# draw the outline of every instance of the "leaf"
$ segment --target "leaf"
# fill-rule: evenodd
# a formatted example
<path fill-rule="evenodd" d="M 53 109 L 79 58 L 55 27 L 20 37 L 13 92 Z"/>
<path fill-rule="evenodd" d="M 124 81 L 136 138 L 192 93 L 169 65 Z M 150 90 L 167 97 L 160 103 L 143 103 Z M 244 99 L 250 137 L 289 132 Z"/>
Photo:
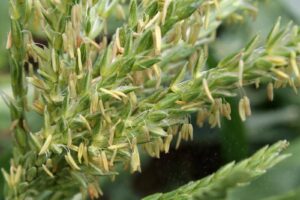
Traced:
<path fill-rule="evenodd" d="M 138 19 L 137 3 L 136 0 L 131 0 L 130 5 L 129 14 L 128 25 L 132 28 L 136 26 Z"/>
<path fill-rule="evenodd" d="M 186 75 L 187 62 L 178 72 L 172 81 L 171 85 L 169 86 L 171 87 L 177 84 L 181 81 L 183 80 L 185 73 Z"/>
<path fill-rule="evenodd" d="M 162 33 L 164 34 L 169 30 L 171 29 L 174 24 L 191 16 L 200 6 L 203 2 L 203 0 L 176 0 L 175 4 L 175 8 L 172 14 L 169 19 L 168 18 L 165 24 L 162 28 Z"/>
<path fill-rule="evenodd" d="M 161 59 L 159 58 L 155 58 L 156 57 L 152 58 L 148 58 L 144 59 L 140 58 L 138 59 L 139 61 L 134 65 L 133 70 L 136 71 L 143 70 L 151 67 L 155 64 L 161 61 Z"/>
<path fill-rule="evenodd" d="M 145 52 L 146 51 L 150 49 L 153 45 L 152 34 L 152 32 L 149 28 L 149 30 L 143 33 L 139 40 L 138 45 L 135 52 L 138 54 L 139 53 Z"/>

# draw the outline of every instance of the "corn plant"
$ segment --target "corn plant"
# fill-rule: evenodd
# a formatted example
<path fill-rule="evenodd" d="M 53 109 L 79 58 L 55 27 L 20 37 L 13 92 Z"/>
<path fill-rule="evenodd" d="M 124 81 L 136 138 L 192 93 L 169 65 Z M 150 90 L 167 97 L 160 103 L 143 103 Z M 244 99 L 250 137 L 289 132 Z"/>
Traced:
<path fill-rule="evenodd" d="M 207 62 L 209 45 L 217 39 L 216 30 L 224 23 L 236 23 L 250 17 L 254 17 L 257 11 L 255 0 L 56 0 L 10 0 L 11 30 L 8 35 L 7 48 L 10 53 L 10 62 L 13 97 L 4 96 L 10 108 L 14 138 L 14 149 L 9 172 L 2 170 L 6 182 L 5 195 L 8 200 L 17 199 L 97 199 L 103 194 L 98 181 L 105 176 L 117 179 L 117 166 L 123 166 L 133 172 L 142 172 L 139 151 L 145 151 L 152 157 L 159 158 L 162 152 L 168 153 L 173 139 L 178 149 L 181 142 L 193 139 L 193 127 L 190 122 L 190 115 L 196 113 L 199 127 L 207 122 L 213 127 L 221 127 L 221 117 L 231 120 L 231 106 L 226 100 L 227 96 L 240 98 L 239 113 L 243 122 L 251 114 L 250 101 L 243 87 L 251 85 L 267 84 L 267 96 L 273 100 L 273 88 L 290 86 L 295 89 L 299 81 L 300 28 L 292 23 L 282 28 L 280 18 L 266 39 L 260 39 L 257 35 L 240 51 L 221 60 L 217 66 L 208 66 Z M 152 195 L 144 199 L 216 199 L 226 195 L 227 189 L 249 182 L 286 157 L 278 154 L 287 146 L 287 142 L 282 141 L 269 148 L 264 148 L 252 157 L 236 164 L 232 163 L 226 166 L 216 173 L 202 180 L 189 184 L 169 193 Z M 33 132 L 26 116 L 27 112 L 35 112 L 44 118 L 41 130 Z M 40 44 L 36 39 L 36 32 L 46 38 L 47 44 Z M 116 27 L 112 21 L 117 21 L 120 25 Z"/>

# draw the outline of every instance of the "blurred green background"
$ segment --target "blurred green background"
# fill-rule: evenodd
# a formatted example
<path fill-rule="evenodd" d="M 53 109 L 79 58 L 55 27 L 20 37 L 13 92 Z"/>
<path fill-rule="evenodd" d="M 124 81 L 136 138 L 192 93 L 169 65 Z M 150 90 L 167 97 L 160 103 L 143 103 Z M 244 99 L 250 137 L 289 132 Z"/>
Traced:
<path fill-rule="evenodd" d="M 233 110 L 233 121 L 222 121 L 222 129 L 211 129 L 207 126 L 200 129 L 195 129 L 195 138 L 193 142 L 185 143 L 176 152 L 173 147 L 169 154 L 162 155 L 161 159 L 152 159 L 144 155 L 142 157 L 142 173 L 132 175 L 128 172 L 121 173 L 114 182 L 105 179 L 101 180 L 104 193 L 103 199 L 112 200 L 134 200 L 155 192 L 165 192 L 173 189 L 192 180 L 196 180 L 216 171 L 219 167 L 232 160 L 239 160 L 248 156 L 256 150 L 266 144 L 270 144 L 280 139 L 287 139 L 292 143 L 287 151 L 294 155 L 274 168 L 268 173 L 248 186 L 232 190 L 227 199 L 232 200 L 261 200 L 300 199 L 300 161 L 299 157 L 300 151 L 300 97 L 290 89 L 282 89 L 275 92 L 275 102 L 267 102 L 266 87 L 262 85 L 261 89 L 247 88 L 246 92 L 252 101 L 253 115 L 243 124 L 239 119 L 237 110 Z M 259 4 L 260 11 L 256 20 L 248 19 L 243 24 L 223 25 L 218 31 L 218 40 L 211 45 L 209 63 L 212 66 L 223 57 L 243 47 L 250 38 L 257 34 L 265 37 L 279 16 L 283 16 L 283 22 L 287 23 L 291 20 L 300 25 L 300 0 L 270 0 Z M 0 91 L 11 95 L 8 60 L 8 55 L 5 49 L 7 34 L 9 29 L 8 6 L 8 1 L 0 1 Z M 10 121 L 9 110 L 0 98 L 0 168 L 8 168 L 11 151 L 11 135 L 9 131 Z M 2 196 L 3 178 L 1 173 L 0 178 L 0 200 L 5 198 Z M 236 99 L 229 99 L 233 105 L 237 104 Z M 36 116 L 28 116 L 33 118 Z"/>

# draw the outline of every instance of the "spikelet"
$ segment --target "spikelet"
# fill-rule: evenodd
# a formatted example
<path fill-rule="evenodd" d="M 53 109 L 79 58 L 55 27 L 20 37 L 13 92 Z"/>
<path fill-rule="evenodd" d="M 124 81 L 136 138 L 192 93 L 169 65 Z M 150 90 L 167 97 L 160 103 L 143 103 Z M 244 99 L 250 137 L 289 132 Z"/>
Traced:
<path fill-rule="evenodd" d="M 224 107 L 226 111 L 224 112 L 227 119 L 230 120 L 231 120 L 231 105 L 229 103 L 225 103 L 227 104 L 224 104 Z"/>
<path fill-rule="evenodd" d="M 180 34 L 181 32 L 181 39 L 185 41 L 189 40 L 188 39 L 187 32 L 188 34 L 188 27 L 189 29 L 188 25 L 188 21 L 186 20 L 184 20 L 181 24 L 181 29 Z"/>
<path fill-rule="evenodd" d="M 99 100 L 99 105 L 100 111 L 102 115 L 108 124 L 111 124 L 111 120 L 109 116 L 109 115 L 106 114 L 105 111 L 102 99 Z"/>
<path fill-rule="evenodd" d="M 2 173 L 5 180 L 9 187 L 12 188 L 13 186 L 12 180 L 10 175 L 2 168 L 1 169 Z"/>
<path fill-rule="evenodd" d="M 157 23 L 159 20 L 161 13 L 159 12 L 149 21 L 147 21 L 149 22 L 144 25 L 144 29 L 147 29 L 155 24 L 157 24 Z"/>
<path fill-rule="evenodd" d="M 149 143 L 150 139 L 150 132 L 148 127 L 146 126 L 142 126 L 141 129 L 141 131 L 143 134 L 143 136 L 144 134 L 146 139 Z"/>
<path fill-rule="evenodd" d="M 111 167 L 115 166 L 114 165 L 114 163 L 118 150 L 119 149 L 115 149 L 114 148 L 113 153 L 110 160 L 109 165 Z"/>
<path fill-rule="evenodd" d="M 162 138 L 160 137 L 158 138 L 157 139 L 157 145 L 159 148 L 159 155 L 161 151 L 162 153 L 164 150 L 164 142 Z"/>
<path fill-rule="evenodd" d="M 208 111 L 205 109 L 200 109 L 197 114 L 196 123 L 199 127 L 203 127 L 205 121 L 209 115 Z"/>
<path fill-rule="evenodd" d="M 117 18 L 120 19 L 125 20 L 126 19 L 126 15 L 124 10 L 122 6 L 119 4 L 117 4 L 116 9 L 117 10 L 116 13 Z"/>
<path fill-rule="evenodd" d="M 132 144 L 133 145 L 131 157 L 131 171 L 132 173 L 137 171 L 140 172 L 141 172 L 141 167 L 139 154 L 138 149 L 136 142 L 136 138 L 134 138 Z"/>
<path fill-rule="evenodd" d="M 289 80 L 290 79 L 289 75 L 282 71 L 278 69 L 271 68 L 271 71 L 275 73 L 278 77 L 279 78 L 285 80 Z"/>
<path fill-rule="evenodd" d="M 69 149 L 72 145 L 72 133 L 71 129 L 68 129 L 67 136 L 67 147 L 69 147 Z"/>
<path fill-rule="evenodd" d="M 115 126 L 113 126 L 109 128 L 109 135 L 108 144 L 111 146 L 113 143 L 114 138 L 115 134 Z"/>
<path fill-rule="evenodd" d="M 239 105 L 239 115 L 242 121 L 245 121 L 246 119 L 246 115 L 245 106 L 243 105 L 245 105 L 244 101 L 245 101 L 243 97 L 241 100 L 240 98 Z"/>
<path fill-rule="evenodd" d="M 18 165 L 18 166 L 16 169 L 15 166 L 11 166 L 10 171 L 11 169 L 10 174 L 10 181 L 13 187 L 14 186 L 15 186 L 21 181 L 22 171 L 23 170 L 21 165 Z"/>
<path fill-rule="evenodd" d="M 10 49 L 12 46 L 12 36 L 11 31 L 9 31 L 7 39 L 6 48 L 6 49 Z"/>
<path fill-rule="evenodd" d="M 213 0 L 215 7 L 219 10 L 220 9 L 220 5 L 219 0 Z"/>
<path fill-rule="evenodd" d="M 239 62 L 239 73 L 238 78 L 239 76 L 239 81 L 238 84 L 239 82 L 239 87 L 242 87 L 243 85 L 243 79 L 244 67 L 244 63 L 243 59 L 240 59 Z"/>
<path fill-rule="evenodd" d="M 120 96 L 115 93 L 114 91 L 108 90 L 104 88 L 100 88 L 100 89 L 102 92 L 107 94 L 111 96 L 116 99 L 121 101 L 122 100 Z"/>
<path fill-rule="evenodd" d="M 15 128 L 16 128 L 19 122 L 19 120 L 17 119 L 15 120 L 11 123 L 9 130 L 10 130 L 11 133 Z"/>
<path fill-rule="evenodd" d="M 267 88 L 267 94 L 269 101 L 273 101 L 274 99 L 274 91 L 273 93 L 274 88 L 273 83 L 269 82 L 271 83 L 268 83 Z"/>
<path fill-rule="evenodd" d="M 251 110 L 250 101 L 248 97 L 246 96 L 244 96 L 244 105 L 246 117 L 247 115 L 248 117 L 251 116 L 251 112 L 252 114 Z"/>
<path fill-rule="evenodd" d="M 181 129 L 180 133 L 181 131 L 181 136 L 182 140 L 187 141 L 188 141 L 188 134 L 186 126 L 188 124 L 183 124 L 181 128 Z"/>
<path fill-rule="evenodd" d="M 71 17 L 72 25 L 74 29 L 76 32 L 76 34 L 80 34 L 79 33 L 81 26 L 81 5 L 77 4 L 78 5 L 74 5 L 72 8 L 71 13 Z"/>
<path fill-rule="evenodd" d="M 163 144 L 162 139 L 161 138 L 157 138 L 153 143 L 154 150 L 155 156 L 156 158 L 160 158 L 160 152 L 162 148 Z"/>
<path fill-rule="evenodd" d="M 115 42 L 117 53 L 123 54 L 124 53 L 124 49 L 121 45 L 119 29 L 117 29 L 116 32 L 116 37 Z"/>
<path fill-rule="evenodd" d="M 207 96 L 211 102 L 212 103 L 214 103 L 215 102 L 209 89 L 207 81 L 204 77 L 203 80 L 203 84 L 204 90 Z"/>
<path fill-rule="evenodd" d="M 169 151 L 171 142 L 173 138 L 173 136 L 174 135 L 170 134 L 165 138 L 164 147 L 165 154 L 166 153 L 170 152 Z"/>
<path fill-rule="evenodd" d="M 52 172 L 48 169 L 46 165 L 42 164 L 42 167 L 43 169 L 46 173 L 48 175 L 52 178 L 54 178 L 54 176 Z"/>
<path fill-rule="evenodd" d="M 298 94 L 298 90 L 295 84 L 295 81 L 292 79 L 290 79 L 289 82 L 289 86 L 292 87 L 293 90 L 295 94 Z"/>
<path fill-rule="evenodd" d="M 274 84 L 273 85 L 274 88 L 276 89 L 281 88 L 286 86 L 286 81 L 280 80 L 276 80 Z"/>
<path fill-rule="evenodd" d="M 109 166 L 107 158 L 105 151 L 101 151 L 101 157 L 103 165 L 104 170 L 107 172 L 109 171 Z"/>
<path fill-rule="evenodd" d="M 77 153 L 78 158 L 78 162 L 81 164 L 82 163 L 82 159 L 84 150 L 84 144 L 81 142 L 78 148 L 78 155 Z"/>
<path fill-rule="evenodd" d="M 220 113 L 219 109 L 214 109 L 214 110 L 209 116 L 209 123 L 211 126 L 211 128 L 219 127 L 220 129 L 221 125 L 221 122 Z"/>
<path fill-rule="evenodd" d="M 146 143 L 143 145 L 144 149 L 148 154 L 149 156 L 154 157 L 155 157 L 155 153 L 152 142 L 147 142 L 149 143 Z"/>
<path fill-rule="evenodd" d="M 79 74 L 80 76 L 83 70 L 82 56 L 80 48 L 77 48 L 77 62 L 78 66 Z"/>
<path fill-rule="evenodd" d="M 94 183 L 89 183 L 87 187 L 88 195 L 89 193 L 89 198 L 93 200 L 95 199 L 99 199 L 101 194 L 102 196 L 103 194 L 103 193 L 100 188 L 98 183 L 96 182 L 92 182 Z"/>
<path fill-rule="evenodd" d="M 85 126 L 88 130 L 91 134 L 92 132 L 92 130 L 90 125 L 88 121 L 84 116 L 80 114 L 79 117 L 81 119 Z"/>
<path fill-rule="evenodd" d="M 245 118 L 251 116 L 251 112 L 250 101 L 248 97 L 244 96 L 241 100 L 240 98 L 239 105 L 239 114 L 242 121 L 244 121 L 247 119 Z"/>
<path fill-rule="evenodd" d="M 182 138 L 182 131 L 181 131 L 178 133 L 177 140 L 175 148 L 178 149 L 180 145 Z"/>
<path fill-rule="evenodd" d="M 152 34 L 155 48 L 154 47 L 155 55 L 159 55 L 161 52 L 161 47 L 162 45 L 161 36 L 162 38 L 160 26 L 156 25 L 154 26 L 154 30 Z"/>
<path fill-rule="evenodd" d="M 300 79 L 300 75 L 299 70 L 296 59 L 296 53 L 294 52 L 292 52 L 290 58 L 290 63 L 293 70 L 295 74 L 295 76 L 299 79 Z"/>
<path fill-rule="evenodd" d="M 171 31 L 167 33 L 166 38 L 165 36 L 166 43 L 173 43 L 174 45 L 178 43 L 181 40 L 182 36 L 182 32 L 181 34 L 182 29 L 182 25 L 183 24 L 179 23 L 175 25 L 174 30 L 171 30 Z"/>
<path fill-rule="evenodd" d="M 49 134 L 46 139 L 43 145 L 40 150 L 39 155 L 41 155 L 45 153 L 45 152 L 49 150 L 49 146 L 51 143 L 52 139 L 52 135 L 50 134 Z"/>
<path fill-rule="evenodd" d="M 91 114 L 97 112 L 99 108 L 99 97 L 97 93 L 95 91 L 92 95 L 91 93 L 91 97 L 90 112 Z"/>
<path fill-rule="evenodd" d="M 258 89 L 260 85 L 260 79 L 258 77 L 255 81 L 255 85 L 256 89 Z"/>
<path fill-rule="evenodd" d="M 77 79 L 75 74 L 70 74 L 69 77 L 69 88 L 70 96 L 73 98 L 75 98 L 77 94 L 76 86 L 77 84 Z"/>
<path fill-rule="evenodd" d="M 46 161 L 46 166 L 49 168 L 53 168 L 53 162 L 51 158 L 48 158 Z"/>
<path fill-rule="evenodd" d="M 52 67 L 54 72 L 57 72 L 58 69 L 57 66 L 56 56 L 55 49 L 52 49 L 51 54 L 52 63 Z"/>
<path fill-rule="evenodd" d="M 75 161 L 71 155 L 69 151 L 67 154 L 68 155 L 63 156 L 65 157 L 65 159 L 72 169 L 76 170 L 80 170 L 80 168 Z"/>
<path fill-rule="evenodd" d="M 111 150 L 115 150 L 124 148 L 128 147 L 128 143 L 120 143 L 118 144 L 109 146 L 108 149 Z"/>
<path fill-rule="evenodd" d="M 278 66 L 283 66 L 287 64 L 288 63 L 286 58 L 282 56 L 266 56 L 265 59 L 270 62 Z"/>
<path fill-rule="evenodd" d="M 137 97 L 135 93 L 134 92 L 130 92 L 129 95 L 129 100 L 132 106 L 136 106 L 138 101 L 137 102 Z"/>
<path fill-rule="evenodd" d="M 89 164 L 89 160 L 87 147 L 88 146 L 84 145 L 83 150 L 83 156 L 85 165 L 88 165 Z"/>
<path fill-rule="evenodd" d="M 188 124 L 188 134 L 190 138 L 190 140 L 193 140 L 193 128 L 192 124 Z"/>
<path fill-rule="evenodd" d="M 188 141 L 189 139 L 192 140 L 193 138 L 193 128 L 191 124 L 183 124 L 182 129 L 181 127 L 181 132 L 182 136 L 181 134 L 183 140 Z"/>
<path fill-rule="evenodd" d="M 159 88 L 159 87 L 161 83 L 161 71 L 160 67 L 156 64 L 153 65 L 153 70 L 157 79 L 156 83 L 155 88 Z"/>
<path fill-rule="evenodd" d="M 208 4 L 207 9 L 205 14 L 204 23 L 204 28 L 207 30 L 209 26 L 209 21 L 211 13 L 211 10 L 209 5 Z"/>

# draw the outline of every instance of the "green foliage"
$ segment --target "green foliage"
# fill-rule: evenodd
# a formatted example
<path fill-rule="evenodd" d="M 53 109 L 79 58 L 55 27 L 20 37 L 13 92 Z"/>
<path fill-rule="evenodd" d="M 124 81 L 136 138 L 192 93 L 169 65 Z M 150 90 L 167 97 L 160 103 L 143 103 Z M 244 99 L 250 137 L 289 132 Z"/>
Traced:
<path fill-rule="evenodd" d="M 6 38 L 6 36 L 8 32 L 9 28 L 9 19 L 7 7 L 8 7 L 8 1 L 1 1 L 0 6 L 1 27 L 0 32 L 0 67 L 1 71 L 5 66 L 6 68 L 8 54 L 7 53 L 4 49 L 7 36 Z"/>
<path fill-rule="evenodd" d="M 198 113 L 197 123 L 201 126 L 207 119 L 212 127 L 220 126 L 222 116 L 231 119 L 231 107 L 225 98 L 235 96 L 243 86 L 262 83 L 269 83 L 268 94 L 271 100 L 273 87 L 277 88 L 289 85 L 294 88 L 299 80 L 298 64 L 300 36 L 299 27 L 291 24 L 283 29 L 279 20 L 263 44 L 258 46 L 258 37 L 254 38 L 245 48 L 219 62 L 216 67 L 207 66 L 208 47 L 215 39 L 217 29 L 223 22 L 236 22 L 257 12 L 251 0 L 226 0 L 210 2 L 205 0 L 141 1 L 132 0 L 127 11 L 127 4 L 117 0 L 92 1 L 56 0 L 26 1 L 11 0 L 11 29 L 7 44 L 10 53 L 11 79 L 14 97 L 9 99 L 15 143 L 14 156 L 9 173 L 2 170 L 7 183 L 5 193 L 7 199 L 57 199 L 69 199 L 77 195 L 81 198 L 97 198 L 102 194 L 98 179 L 104 176 L 115 177 L 118 173 L 115 167 L 121 165 L 130 166 L 132 172 L 141 171 L 139 152 L 142 146 L 150 156 L 159 158 L 161 152 L 167 153 L 172 140 L 177 137 L 176 147 L 180 146 L 181 140 L 191 140 L 193 136 L 193 129 L 188 118 L 191 113 Z M 236 165 L 231 164 L 212 177 L 222 177 L 209 185 L 211 191 L 218 187 L 218 195 L 240 182 L 246 182 L 263 173 L 257 167 L 267 169 L 284 157 L 273 154 L 286 143 L 280 143 L 269 149 L 264 149 L 258 155 L 274 155 L 276 158 L 256 157 Z M 29 126 L 26 115 L 29 111 L 39 113 L 45 119 L 42 128 L 36 132 Z M 242 120 L 251 115 L 250 101 L 244 94 L 239 103 L 239 114 Z M 112 38 L 108 38 L 109 21 L 114 19 L 126 21 L 116 29 Z M 41 31 L 47 40 L 47 44 L 36 43 L 33 33 Z M 28 98 L 28 91 L 31 87 L 35 91 L 33 100 Z M 261 165 L 253 166 L 252 162 L 260 160 Z M 38 65 L 38 70 L 34 69 L 33 65 Z M 242 181 L 237 175 L 242 175 Z M 29 70 L 25 72 L 27 65 Z"/>
<path fill-rule="evenodd" d="M 228 194 L 228 190 L 233 188 L 242 186 L 248 183 L 257 177 L 265 173 L 267 169 L 272 167 L 279 162 L 285 159 L 289 155 L 281 155 L 279 154 L 282 150 L 286 148 L 288 143 L 286 141 L 282 141 L 270 147 L 265 147 L 260 150 L 251 157 L 244 160 L 236 164 L 233 162 L 224 166 L 215 173 L 207 177 L 197 181 L 189 183 L 171 192 L 163 194 L 155 194 L 148 197 L 144 198 L 144 200 L 160 200 L 191 199 L 204 200 L 208 199 L 212 200 L 217 199 L 225 199 Z"/>

